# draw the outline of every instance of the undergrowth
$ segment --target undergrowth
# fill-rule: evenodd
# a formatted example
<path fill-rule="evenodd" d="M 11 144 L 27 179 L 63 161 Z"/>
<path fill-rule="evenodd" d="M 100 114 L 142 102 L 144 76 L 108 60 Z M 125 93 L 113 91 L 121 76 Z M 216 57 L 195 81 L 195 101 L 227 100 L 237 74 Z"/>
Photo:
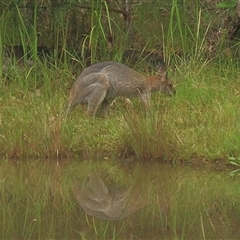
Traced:
<path fill-rule="evenodd" d="M 240 152 L 239 146 L 239 113 L 237 105 L 240 99 L 237 69 L 220 70 L 216 65 L 204 64 L 198 74 L 188 71 L 186 76 L 184 66 L 174 74 L 170 73 L 176 85 L 177 92 L 176 96 L 169 98 L 158 93 L 152 94 L 152 106 L 150 112 L 146 113 L 142 110 L 138 100 L 133 99 L 133 106 L 129 107 L 123 102 L 119 100 L 111 107 L 109 116 L 104 119 L 98 118 L 93 119 L 87 118 L 85 114 L 86 108 L 79 106 L 69 115 L 64 114 L 64 107 L 68 99 L 65 80 L 65 76 L 68 76 L 70 87 L 71 74 L 60 74 L 58 69 L 46 70 L 45 66 L 40 66 L 41 72 L 46 71 L 43 75 L 50 78 L 58 74 L 59 87 L 50 81 L 37 88 L 30 86 L 25 86 L 22 82 L 10 83 L 1 89 L 1 136 L 0 140 L 2 147 L 0 151 L 2 156 L 11 157 L 51 157 L 82 156 L 95 158 L 102 157 L 131 157 L 135 156 L 139 159 L 151 160 L 156 159 L 161 161 L 182 159 L 189 160 L 194 156 L 199 156 L 205 159 L 223 159 L 229 156 L 238 156 Z"/>
<path fill-rule="evenodd" d="M 93 3 L 90 17 L 91 31 L 85 35 L 81 45 L 80 54 L 67 50 L 67 37 L 71 28 L 66 14 L 58 13 L 58 31 L 54 31 L 54 38 L 57 44 L 61 39 L 64 44 L 55 46 L 53 55 L 47 56 L 38 56 L 38 39 L 37 4 L 34 7 L 31 32 L 17 4 L 14 9 L 16 17 L 19 21 L 19 27 L 10 34 L 8 27 L 4 28 L 0 37 L 0 62 L 3 66 L 0 72 L 1 77 L 0 118 L 0 155 L 8 158 L 15 157 L 23 158 L 28 157 L 46 158 L 55 157 L 59 158 L 72 157 L 97 159 L 103 157 L 110 158 L 136 158 L 143 160 L 173 161 L 177 160 L 188 161 L 195 157 L 205 159 L 226 159 L 230 157 L 238 157 L 240 153 L 239 134 L 240 129 L 238 104 L 240 96 L 238 70 L 238 62 L 231 58 L 231 62 L 224 60 L 225 51 L 219 52 L 212 56 L 208 54 L 206 44 L 206 35 L 210 26 L 205 24 L 204 20 L 210 18 L 210 14 L 202 9 L 197 0 L 195 5 L 187 1 L 182 2 L 181 8 L 187 8 L 189 12 L 180 11 L 178 1 L 174 1 L 168 10 L 165 4 L 163 10 L 168 17 L 168 22 L 159 28 L 158 22 L 141 21 L 140 14 L 145 6 L 145 11 L 149 12 L 149 6 L 141 5 L 133 10 L 140 17 L 134 21 L 133 28 L 137 37 L 144 27 L 151 27 L 154 32 L 147 41 L 140 37 L 142 49 L 133 58 L 137 70 L 146 75 L 151 74 L 141 64 L 147 63 L 148 59 L 144 51 L 151 53 L 152 49 L 156 42 L 161 42 L 161 47 L 164 58 L 169 66 L 169 74 L 175 84 L 177 92 L 176 96 L 169 98 L 165 97 L 158 93 L 152 94 L 152 106 L 150 112 L 144 114 L 137 100 L 133 100 L 133 107 L 126 106 L 124 101 L 119 100 L 111 107 L 109 116 L 104 119 L 90 119 L 85 116 L 85 107 L 77 107 L 71 115 L 66 115 L 63 110 L 68 100 L 68 92 L 73 82 L 87 64 L 102 60 L 111 60 L 124 61 L 123 57 L 125 48 L 133 38 L 128 37 L 128 32 L 108 10 L 108 4 Z M 5 44 L 10 42 L 21 44 L 24 50 L 22 58 L 4 55 Z M 10 12 L 2 11 L 1 26 L 8 26 L 10 19 Z M 106 42 L 109 34 L 119 37 L 111 49 Z M 84 57 L 90 51 L 88 60 Z M 187 18 L 190 11 L 191 19 Z M 157 15 L 155 11 L 150 14 Z M 135 42 L 136 46 L 140 43 Z"/>

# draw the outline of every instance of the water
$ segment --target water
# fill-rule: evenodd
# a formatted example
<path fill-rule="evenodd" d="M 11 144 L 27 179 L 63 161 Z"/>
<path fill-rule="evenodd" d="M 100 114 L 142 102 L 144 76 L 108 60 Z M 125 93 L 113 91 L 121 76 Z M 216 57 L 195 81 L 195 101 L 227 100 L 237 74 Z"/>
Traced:
<path fill-rule="evenodd" d="M 54 160 L 50 161 L 40 161 L 34 160 L 22 161 L 10 161 L 2 160 L 0 171 L 0 239 L 7 239 L 103 239 L 238 239 L 240 235 L 239 227 L 240 221 L 240 196 L 239 179 L 230 178 L 227 171 L 217 171 L 212 169 L 181 166 L 174 167 L 167 164 L 151 163 L 140 164 L 136 162 L 128 163 L 122 163 L 115 160 L 81 161 L 70 161 L 58 163 Z"/>

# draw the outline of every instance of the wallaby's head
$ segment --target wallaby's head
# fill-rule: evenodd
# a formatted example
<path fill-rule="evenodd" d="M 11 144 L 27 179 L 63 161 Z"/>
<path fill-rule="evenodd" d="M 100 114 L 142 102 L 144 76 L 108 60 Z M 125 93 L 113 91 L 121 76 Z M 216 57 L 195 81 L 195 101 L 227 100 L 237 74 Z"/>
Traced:
<path fill-rule="evenodd" d="M 157 75 L 159 83 L 159 89 L 160 91 L 168 96 L 172 96 L 176 94 L 176 91 L 171 80 L 170 81 L 167 75 L 167 69 L 165 65 L 163 65 L 159 67 L 158 73 Z"/>

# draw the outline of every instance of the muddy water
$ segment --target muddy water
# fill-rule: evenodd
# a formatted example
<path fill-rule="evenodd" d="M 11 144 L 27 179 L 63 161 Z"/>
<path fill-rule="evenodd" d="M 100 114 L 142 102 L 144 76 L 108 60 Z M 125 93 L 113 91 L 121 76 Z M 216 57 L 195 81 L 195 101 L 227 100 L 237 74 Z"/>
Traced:
<path fill-rule="evenodd" d="M 48 238 L 55 239 L 238 239 L 240 235 L 240 196 L 239 179 L 230 178 L 227 171 L 217 171 L 209 168 L 183 167 L 176 167 L 165 164 L 154 163 L 148 164 L 141 164 L 136 162 L 124 163 L 113 160 L 98 160 L 58 162 L 54 160 L 48 162 L 28 160 L 30 161 L 2 161 L 0 171 L 0 201 L 1 207 L 0 211 L 1 239 L 25 238 L 30 239 L 44 239 Z"/>

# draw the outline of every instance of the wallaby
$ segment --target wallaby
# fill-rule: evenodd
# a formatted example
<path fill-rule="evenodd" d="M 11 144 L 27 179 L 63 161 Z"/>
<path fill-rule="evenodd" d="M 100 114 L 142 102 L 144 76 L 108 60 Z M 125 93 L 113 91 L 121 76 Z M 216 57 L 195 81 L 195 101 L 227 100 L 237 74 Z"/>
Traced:
<path fill-rule="evenodd" d="M 72 109 L 77 104 L 88 104 L 88 115 L 94 117 L 98 108 L 101 106 L 104 114 L 106 114 L 110 105 L 114 98 L 122 96 L 125 97 L 138 96 L 148 109 L 150 106 L 150 98 L 151 92 L 160 91 L 169 96 L 175 95 L 176 91 L 172 83 L 167 76 L 167 70 L 165 64 L 159 67 L 158 73 L 153 76 L 145 77 L 139 73 L 123 64 L 116 62 L 99 62 L 83 70 L 83 71 L 74 83 L 70 91 L 70 96 L 68 105 L 68 109 Z"/>

